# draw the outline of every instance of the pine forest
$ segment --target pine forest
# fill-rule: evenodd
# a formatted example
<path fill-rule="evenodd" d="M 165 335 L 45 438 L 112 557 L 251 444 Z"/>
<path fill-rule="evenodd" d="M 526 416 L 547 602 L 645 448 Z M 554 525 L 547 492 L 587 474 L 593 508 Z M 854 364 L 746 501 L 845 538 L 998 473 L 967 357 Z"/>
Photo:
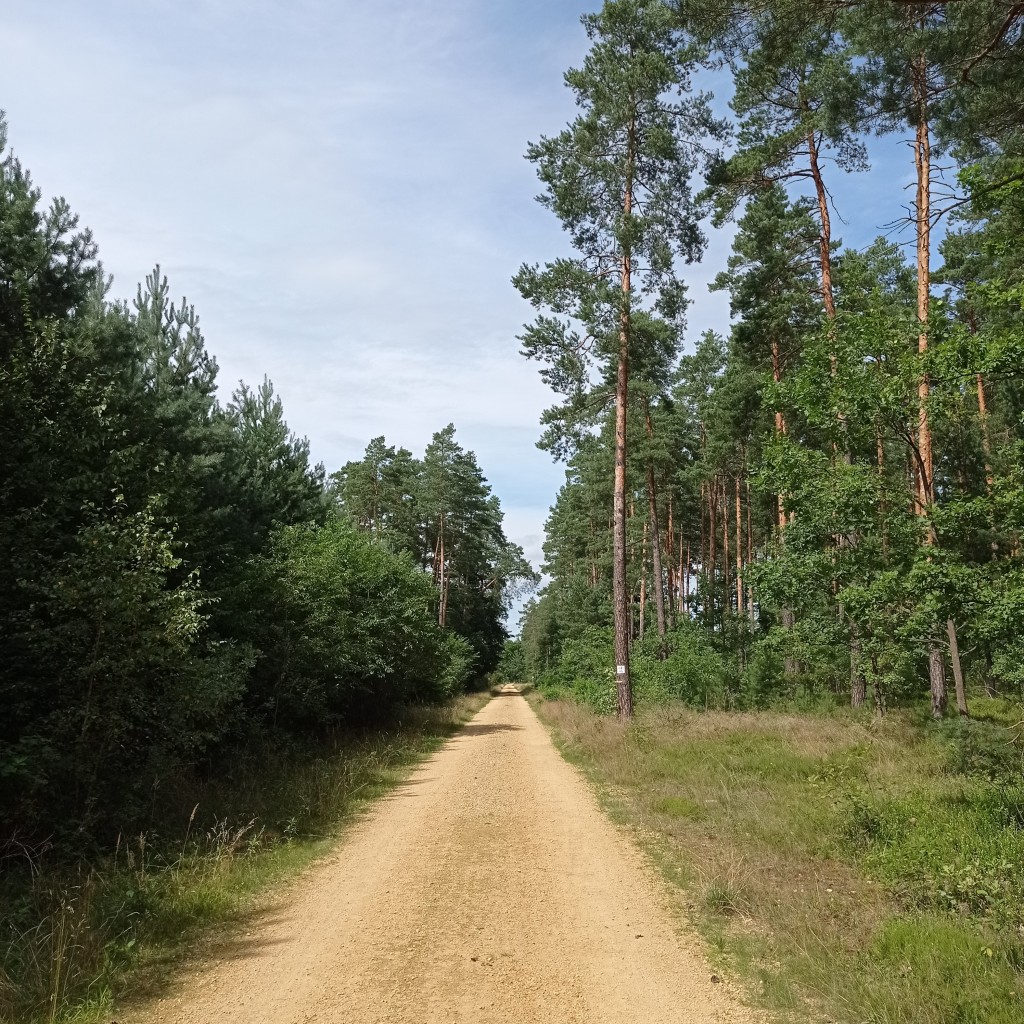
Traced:
<path fill-rule="evenodd" d="M 258 12 L 221 53 L 244 64 L 249 29 L 270 33 L 290 73 L 267 66 L 266 138 L 240 140 L 245 88 L 184 105 L 196 125 L 193 170 L 204 175 L 204 131 L 224 117 L 222 150 L 273 152 L 264 253 L 281 290 L 249 297 L 236 334 L 225 330 L 220 270 L 194 270 L 217 233 L 255 238 L 229 219 L 235 195 L 166 200 L 192 250 L 155 230 L 144 280 L 107 272 L 98 241 L 68 200 L 90 176 L 64 160 L 62 180 L 35 181 L 18 143 L 49 153 L 14 100 L 0 110 L 0 1024 L 335 1020 L 429 1024 L 445 1021 L 827 1021 L 848 1024 L 1010 1024 L 1024 1020 L 1024 6 L 1004 0 L 601 0 L 565 10 L 470 3 Z M 215 357 L 221 325 L 224 366 L 251 365 L 271 349 L 238 350 L 246 330 L 261 338 L 292 317 L 253 381 L 226 382 Z M 113 192 L 86 208 L 133 222 L 128 169 L 97 163 Z M 518 178 L 495 176 L 510 131 L 535 195 L 490 197 Z M 363 40 L 331 58 L 331 115 L 324 116 L 321 38 Z M 294 309 L 315 294 L 334 309 L 299 342 Z M 226 80 L 197 35 L 194 88 Z M 218 32 L 229 0 L 182 15 Z M 277 220 L 296 229 L 295 248 L 272 252 Z M 23 12 L 11 47 L 52 16 Z M 473 294 L 495 259 L 498 296 Z M 318 150 L 287 150 L 312 121 Z M 532 505 L 541 462 L 557 481 Z M 421 61 L 451 77 L 412 83 Z M 327 165 L 340 181 L 318 199 Z M 493 306 L 493 331 L 472 317 Z"/>
<path fill-rule="evenodd" d="M 593 45 L 583 66 L 565 76 L 582 112 L 563 132 L 530 147 L 548 206 L 570 236 L 574 254 L 543 265 L 523 265 L 515 284 L 540 312 L 521 340 L 559 400 L 545 413 L 542 446 L 566 464 L 566 480 L 548 519 L 544 569 L 550 580 L 524 617 L 521 651 L 531 678 L 585 691 L 588 699 L 629 716 L 635 695 L 655 701 L 671 696 L 705 708 L 757 707 L 798 697 L 885 708 L 929 694 L 931 715 L 970 714 L 968 690 L 1021 694 L 1020 423 L 1016 382 L 1022 359 L 1022 266 L 1016 240 L 1023 213 L 1020 12 L 1002 3 L 820 3 L 717 4 L 613 3 L 584 22 Z M 836 227 L 832 196 L 843 175 L 870 175 L 867 142 L 889 134 L 903 139 L 911 191 L 892 181 L 897 220 L 865 248 L 846 248 Z M 731 334 L 687 338 L 687 267 L 702 257 L 702 223 L 736 225 L 732 252 L 711 286 L 728 293 L 733 316 Z M 707 68 L 728 69 L 734 89 L 729 120 L 715 118 L 711 96 L 693 83 Z"/>

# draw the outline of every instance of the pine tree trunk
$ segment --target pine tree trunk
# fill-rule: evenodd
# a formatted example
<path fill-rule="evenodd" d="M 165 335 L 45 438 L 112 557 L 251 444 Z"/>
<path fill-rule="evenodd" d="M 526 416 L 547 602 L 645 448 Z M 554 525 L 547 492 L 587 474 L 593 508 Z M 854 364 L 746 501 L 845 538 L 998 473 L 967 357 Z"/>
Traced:
<path fill-rule="evenodd" d="M 440 521 L 438 545 L 439 559 L 439 568 L 438 572 L 439 588 L 438 624 L 442 629 L 446 625 L 446 586 L 445 563 L 444 524 L 444 519 L 442 514 Z"/>
<path fill-rule="evenodd" d="M 982 374 L 978 373 L 976 377 L 977 397 L 985 471 L 987 492 L 991 496 L 994 482 L 991 461 L 991 450 L 988 423 L 988 417 L 984 381 Z"/>
<path fill-rule="evenodd" d="M 679 581 L 676 575 L 674 540 L 673 509 L 673 496 L 670 488 L 668 496 L 667 523 L 665 533 L 667 573 L 668 590 L 667 595 L 667 608 L 669 623 L 674 628 L 677 621 L 677 605 Z"/>
<path fill-rule="evenodd" d="M 752 512 L 751 491 L 749 475 L 745 481 L 747 513 L 746 525 L 747 565 L 753 564 L 752 525 L 753 516 Z M 752 585 L 748 585 L 748 614 L 752 624 L 756 622 L 754 600 L 754 589 Z"/>
<path fill-rule="evenodd" d="M 914 62 L 914 97 L 917 110 L 917 120 L 914 156 L 917 178 L 916 201 L 917 255 L 917 315 L 919 323 L 918 352 L 923 363 L 929 347 L 930 253 L 931 220 L 930 197 L 931 157 L 926 56 L 922 54 Z M 918 513 L 926 519 L 926 546 L 934 547 L 936 538 L 931 518 L 934 490 L 932 440 L 928 406 L 930 382 L 926 369 L 922 366 L 918 383 Z M 933 716 L 940 717 L 944 714 L 947 702 L 944 659 L 937 639 L 933 635 L 929 647 L 929 674 Z"/>
<path fill-rule="evenodd" d="M 821 171 L 816 133 L 812 131 L 808 137 L 810 169 L 815 188 L 820 220 L 819 253 L 821 268 L 821 290 L 826 319 L 830 325 L 834 324 L 837 312 L 834 295 L 831 255 L 831 226 L 827 192 Z M 855 707 L 861 706 L 865 700 L 866 682 L 862 674 L 860 645 L 856 624 L 850 622 L 849 652 L 851 679 L 851 704 Z M 837 546 L 856 544 L 856 536 L 836 537 Z M 847 429 L 846 413 L 839 411 L 838 418 L 840 427 L 845 437 Z M 852 456 L 847 442 L 844 446 L 843 459 L 847 465 L 852 464 Z M 837 373 L 837 361 L 834 349 L 830 353 L 830 363 L 832 375 Z M 841 619 L 846 616 L 841 604 L 838 609 Z M 830 326 L 830 331 L 834 337 L 834 326 Z"/>
<path fill-rule="evenodd" d="M 917 175 L 916 210 L 917 234 L 917 316 L 919 324 L 918 352 L 923 361 L 929 347 L 928 323 L 930 292 L 930 138 L 922 57 L 917 63 L 918 72 L 915 77 L 919 94 L 918 105 L 919 114 L 914 152 Z M 927 516 L 930 512 L 933 493 L 933 457 L 928 405 L 931 379 L 923 368 L 918 379 L 918 500 L 919 514 Z M 933 544 L 932 527 L 928 525 L 927 544 Z"/>
<path fill-rule="evenodd" d="M 771 353 L 773 381 L 777 384 L 781 381 L 781 355 L 778 340 L 773 337 L 771 341 Z M 780 535 L 786 524 L 785 498 L 780 492 L 777 496 L 777 517 Z M 776 435 L 780 437 L 786 434 L 786 425 L 784 416 L 781 410 L 776 410 L 774 414 L 774 422 Z"/>
<path fill-rule="evenodd" d="M 652 578 L 658 635 L 664 636 L 666 632 L 666 621 L 663 570 L 661 555 L 660 531 L 658 519 L 655 476 L 653 470 L 649 465 L 648 470 L 648 491 L 651 529 L 650 533 L 651 543 Z"/>
<path fill-rule="evenodd" d="M 637 637 L 642 637 L 646 628 L 647 577 L 647 568 L 646 553 L 641 557 L 641 574 L 639 592 L 639 608 Z M 646 551 L 648 530 L 645 522 L 643 532 L 643 550 Z"/>
<path fill-rule="evenodd" d="M 738 474 L 735 479 L 735 509 L 736 531 L 736 553 L 735 557 L 736 571 L 737 616 L 742 616 L 745 611 L 745 600 L 743 576 L 743 551 L 742 528 L 742 516 L 740 490 L 740 479 Z"/>
<path fill-rule="evenodd" d="M 730 539 L 729 510 L 729 501 L 725 477 L 723 476 L 721 483 L 722 516 L 723 552 L 723 600 L 722 621 L 724 630 L 726 620 L 731 609 L 732 598 L 731 590 Z"/>
<path fill-rule="evenodd" d="M 879 481 L 879 511 L 881 523 L 883 563 L 888 564 L 889 547 L 887 503 L 884 478 L 885 468 L 885 459 L 884 446 L 881 425 L 876 422 L 876 468 Z"/>
<path fill-rule="evenodd" d="M 626 248 L 622 253 L 621 268 L 622 305 L 620 312 L 618 361 L 616 381 L 615 452 L 613 501 L 613 584 L 614 648 L 618 714 L 621 719 L 633 716 L 633 699 L 629 667 L 629 639 L 630 621 L 627 585 L 626 490 L 627 420 L 631 319 L 630 308 L 631 273 L 631 254 Z M 626 219 L 631 215 L 633 182 L 630 171 L 626 184 L 623 207 Z"/>
<path fill-rule="evenodd" d="M 666 630 L 665 603 L 663 569 L 661 555 L 660 530 L 658 517 L 656 481 L 653 465 L 648 462 L 647 471 L 647 484 L 649 508 L 652 563 L 652 582 L 654 594 L 658 635 L 664 637 Z M 648 406 L 645 410 L 645 427 L 648 438 L 653 439 L 653 425 Z"/>
<path fill-rule="evenodd" d="M 709 630 L 713 631 L 716 611 L 716 548 L 717 528 L 716 519 L 717 489 L 714 483 L 709 482 L 707 489 L 708 493 L 708 560 L 707 564 L 708 596 L 708 604 L 707 617 Z"/>
<path fill-rule="evenodd" d="M 787 520 L 784 494 L 780 493 L 776 496 L 777 504 L 777 520 L 779 535 L 779 543 L 782 544 Z M 777 338 L 772 337 L 771 348 L 773 380 L 778 383 L 781 379 L 781 355 Z M 787 633 L 792 633 L 795 625 L 795 617 L 791 607 L 786 605 L 781 609 L 780 616 L 782 627 Z M 784 416 L 780 410 L 775 411 L 775 429 L 778 436 L 786 434 L 786 426 Z M 793 676 L 796 671 L 796 660 L 788 654 L 784 660 L 784 671 L 787 676 Z"/>
<path fill-rule="evenodd" d="M 831 257 L 831 232 L 830 215 L 828 207 L 828 195 L 824 184 L 820 166 L 817 135 L 813 130 L 808 136 L 808 150 L 810 169 L 815 189 L 820 221 L 819 244 L 819 254 L 821 269 L 821 288 L 825 314 L 828 321 L 834 321 L 836 314 Z M 834 352 L 830 357 L 833 373 L 836 367 Z"/>
<path fill-rule="evenodd" d="M 994 486 L 994 479 L 991 460 L 991 447 L 989 431 L 987 405 L 983 375 L 979 372 L 976 376 L 977 399 L 979 414 L 979 423 L 981 434 L 986 482 L 986 491 L 988 498 L 992 498 Z M 998 558 L 999 552 L 999 544 L 996 533 L 996 525 L 994 515 L 990 521 L 990 525 L 993 531 L 990 547 L 993 559 Z"/>
<path fill-rule="evenodd" d="M 942 718 L 946 712 L 948 700 L 947 696 L 944 661 L 941 650 L 937 642 L 933 638 L 930 642 L 928 654 L 931 703 L 932 716 L 937 719 Z"/>
<path fill-rule="evenodd" d="M 682 561 L 682 545 L 680 541 L 680 571 L 683 578 L 683 592 L 682 597 L 683 605 L 682 610 L 684 617 L 688 620 L 690 617 L 690 577 L 691 555 L 691 545 L 688 540 L 686 547 L 685 566 Z"/>

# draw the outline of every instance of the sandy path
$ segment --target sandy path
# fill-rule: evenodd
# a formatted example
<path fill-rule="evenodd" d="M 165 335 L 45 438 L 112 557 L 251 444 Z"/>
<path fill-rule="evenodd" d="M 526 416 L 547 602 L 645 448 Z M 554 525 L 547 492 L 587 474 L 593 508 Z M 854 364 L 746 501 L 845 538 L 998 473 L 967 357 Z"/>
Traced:
<path fill-rule="evenodd" d="M 530 707 L 521 696 L 503 695 L 491 701 L 466 728 L 355 827 L 333 856 L 304 878 L 293 893 L 218 961 L 180 981 L 175 991 L 129 1020 L 183 1024 L 432 1024 L 439 1022 L 548 1022 L 555 1024 L 747 1022 L 754 1019 L 712 975 L 695 942 L 679 935 L 665 886 L 645 865 L 641 856 L 604 816 L 585 782 L 559 755 Z"/>

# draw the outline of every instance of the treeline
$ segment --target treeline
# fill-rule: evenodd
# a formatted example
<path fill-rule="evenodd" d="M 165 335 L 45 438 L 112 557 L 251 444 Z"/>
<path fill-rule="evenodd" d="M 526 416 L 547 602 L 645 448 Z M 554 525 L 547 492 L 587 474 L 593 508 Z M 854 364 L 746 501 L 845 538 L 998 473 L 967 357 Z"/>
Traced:
<path fill-rule="evenodd" d="M 634 685 L 653 699 L 668 693 L 700 704 L 752 706 L 814 693 L 875 705 L 927 696 L 936 718 L 952 703 L 966 716 L 971 687 L 1020 695 L 1024 677 L 1022 362 L 1024 346 L 1024 12 L 1018 4 L 993 0 L 946 3 L 765 0 L 736 4 L 611 0 L 583 22 L 593 45 L 582 67 L 566 74 L 582 112 L 562 133 L 530 147 L 550 207 L 569 231 L 575 256 L 520 271 L 515 283 L 541 314 L 523 335 L 524 355 L 541 360 L 561 403 L 545 413 L 542 444 L 567 463 L 567 479 L 548 520 L 545 569 L 552 580 L 524 616 L 522 643 L 527 672 L 630 714 Z M 730 295 L 734 323 L 728 338 L 706 334 L 684 354 L 685 263 L 701 258 L 705 220 L 737 224 L 733 253 L 713 284 Z M 873 192 L 903 217 L 866 249 L 843 246 L 832 198 L 851 174 L 867 175 Z M 714 118 L 709 97 L 692 91 L 691 76 L 708 66 L 732 73 L 732 124 Z M 907 141 L 904 175 L 879 175 L 868 167 L 868 142 L 883 135 Z"/>
<path fill-rule="evenodd" d="M 421 462 L 372 443 L 367 458 L 330 478 L 310 458 L 309 443 L 290 432 L 269 380 L 254 389 L 241 384 L 225 405 L 216 397 L 217 364 L 207 351 L 194 308 L 171 302 L 167 279 L 156 268 L 131 305 L 110 300 L 95 242 L 61 198 L 47 208 L 20 162 L 9 152 L 0 120 L 0 660 L 0 856 L 34 855 L 47 846 L 70 853 L 112 843 L 120 831 L 150 828 L 163 791 L 188 772 L 209 772 L 254 738 L 302 737 L 382 719 L 399 703 L 442 701 L 494 666 L 500 651 L 509 587 L 533 572 L 501 532 L 502 514 L 472 455 L 459 448 L 450 426 L 437 434 Z"/>
<path fill-rule="evenodd" d="M 372 439 L 362 460 L 350 462 L 331 478 L 331 494 L 348 519 L 378 544 L 409 558 L 431 585 L 432 602 L 438 627 L 464 642 L 463 656 L 480 675 L 492 672 L 499 663 L 507 636 L 504 619 L 511 604 L 540 580 L 519 546 L 505 538 L 500 500 L 491 491 L 473 455 L 455 441 L 455 427 L 451 424 L 434 435 L 421 460 L 405 449 L 387 445 L 384 436 Z"/>

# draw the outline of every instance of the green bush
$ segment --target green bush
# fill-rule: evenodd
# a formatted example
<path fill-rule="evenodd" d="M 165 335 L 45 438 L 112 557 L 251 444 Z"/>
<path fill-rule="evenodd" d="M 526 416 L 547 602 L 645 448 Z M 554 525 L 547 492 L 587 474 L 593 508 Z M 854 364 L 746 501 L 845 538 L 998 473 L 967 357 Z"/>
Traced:
<path fill-rule="evenodd" d="M 662 704 L 670 700 L 678 700 L 694 707 L 725 707 L 729 702 L 727 687 L 728 671 L 723 657 L 712 649 L 703 633 L 693 625 L 683 624 L 662 638 L 650 631 L 633 644 L 630 661 L 634 698 L 638 706 Z M 563 642 L 559 658 L 554 668 L 544 673 L 539 680 L 540 689 L 548 696 L 566 695 L 603 713 L 612 713 L 617 708 L 613 635 L 609 628 L 588 627 Z"/>
<path fill-rule="evenodd" d="M 440 630 L 431 612 L 433 593 L 431 582 L 406 553 L 396 553 L 374 542 L 339 517 L 322 526 L 304 525 L 284 528 L 273 539 L 266 554 L 251 562 L 249 580 L 249 637 L 261 653 L 252 689 L 252 701 L 279 724 L 302 728 L 334 719 L 373 719 L 397 703 L 439 700 L 463 689 L 472 669 L 472 652 L 464 641 Z"/>
<path fill-rule="evenodd" d="M 728 704 L 727 683 L 728 675 L 725 659 L 709 645 L 706 633 L 690 623 L 682 623 L 663 637 L 649 631 L 634 645 L 631 664 L 637 703 L 658 704 L 670 700 L 678 700 L 692 707 L 721 708 Z"/>
<path fill-rule="evenodd" d="M 601 712 L 611 713 L 616 707 L 614 668 L 613 632 L 609 628 L 588 627 L 563 642 L 556 666 L 542 675 L 538 681 L 540 691 L 550 697 L 564 694 Z"/>

